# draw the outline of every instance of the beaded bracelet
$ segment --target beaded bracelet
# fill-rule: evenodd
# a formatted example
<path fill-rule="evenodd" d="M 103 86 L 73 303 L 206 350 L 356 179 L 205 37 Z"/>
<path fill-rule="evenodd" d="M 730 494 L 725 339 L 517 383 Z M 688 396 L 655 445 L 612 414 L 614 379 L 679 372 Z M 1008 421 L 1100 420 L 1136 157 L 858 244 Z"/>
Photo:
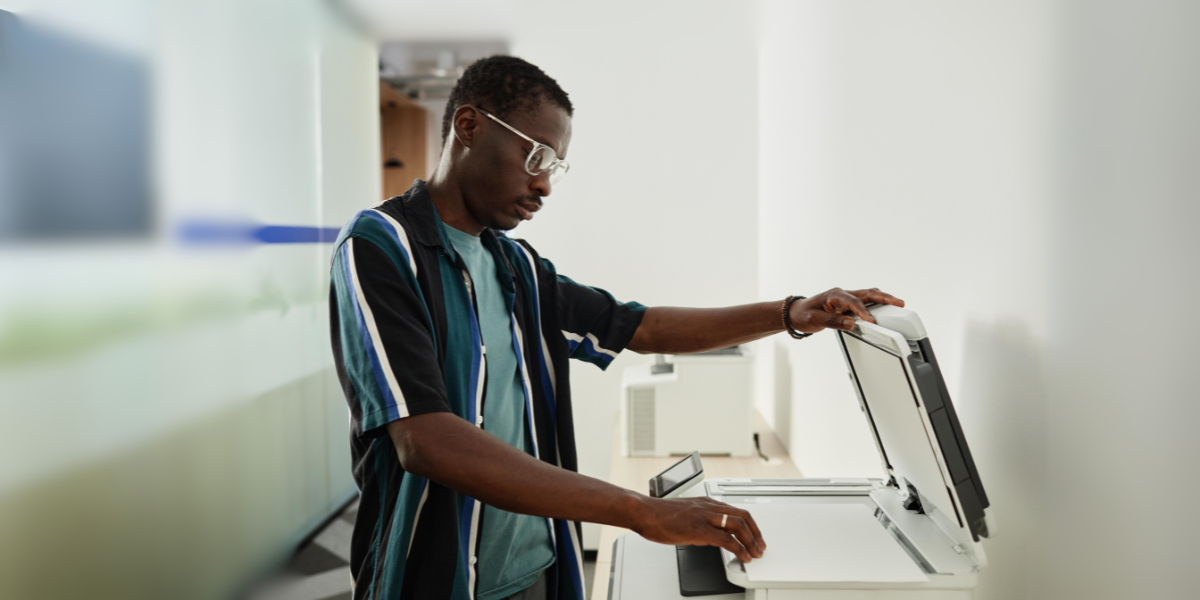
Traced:
<path fill-rule="evenodd" d="M 793 302 L 797 300 L 803 300 L 807 297 L 789 295 L 783 303 L 781 314 L 782 322 L 790 336 L 795 339 L 802 339 L 814 335 L 811 333 L 802 333 L 795 330 L 790 321 L 790 307 Z"/>

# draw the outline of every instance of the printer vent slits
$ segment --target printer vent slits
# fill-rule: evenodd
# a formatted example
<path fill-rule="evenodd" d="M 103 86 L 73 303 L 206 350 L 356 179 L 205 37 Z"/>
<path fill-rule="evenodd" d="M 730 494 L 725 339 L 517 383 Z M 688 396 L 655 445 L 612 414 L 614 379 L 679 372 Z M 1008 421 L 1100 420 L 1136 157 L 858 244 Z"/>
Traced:
<path fill-rule="evenodd" d="M 629 420 L 628 429 L 630 437 L 629 442 L 630 454 L 636 456 L 653 456 L 656 448 L 656 425 L 655 388 L 651 387 L 629 389 L 629 397 L 628 416 Z"/>

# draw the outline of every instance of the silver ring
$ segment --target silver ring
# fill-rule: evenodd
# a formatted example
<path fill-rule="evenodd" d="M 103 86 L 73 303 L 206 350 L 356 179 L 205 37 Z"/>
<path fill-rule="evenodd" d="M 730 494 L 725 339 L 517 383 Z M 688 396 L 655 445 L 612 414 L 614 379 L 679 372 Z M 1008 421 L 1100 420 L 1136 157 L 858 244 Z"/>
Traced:
<path fill-rule="evenodd" d="M 725 529 L 727 519 L 728 515 L 724 514 L 722 518 L 722 519 L 720 527 L 721 529 Z"/>

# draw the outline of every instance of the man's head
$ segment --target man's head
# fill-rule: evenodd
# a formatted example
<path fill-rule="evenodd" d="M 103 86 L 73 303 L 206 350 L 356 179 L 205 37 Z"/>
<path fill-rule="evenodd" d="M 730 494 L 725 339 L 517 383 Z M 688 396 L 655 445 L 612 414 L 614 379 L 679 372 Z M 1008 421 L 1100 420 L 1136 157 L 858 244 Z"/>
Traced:
<path fill-rule="evenodd" d="M 570 142 L 573 108 L 567 95 L 556 82 L 537 67 L 521 59 L 508 56 L 494 56 L 471 63 L 452 91 L 443 117 L 442 136 L 447 148 L 443 158 L 446 174 L 461 192 L 468 212 L 476 223 L 485 227 L 507 230 L 514 228 L 541 207 L 541 198 L 551 194 L 550 173 L 530 175 L 524 167 L 534 145 L 486 115 L 491 115 L 532 139 L 551 148 L 559 159 L 564 159 Z"/>

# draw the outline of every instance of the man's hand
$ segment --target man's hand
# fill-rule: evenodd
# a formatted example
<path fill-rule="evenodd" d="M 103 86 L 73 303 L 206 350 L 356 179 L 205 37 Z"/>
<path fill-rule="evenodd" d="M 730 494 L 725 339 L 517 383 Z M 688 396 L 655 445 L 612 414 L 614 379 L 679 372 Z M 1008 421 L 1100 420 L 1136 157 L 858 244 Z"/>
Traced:
<path fill-rule="evenodd" d="M 633 529 L 644 538 L 658 543 L 678 545 L 719 546 L 731 552 L 745 563 L 762 556 L 766 546 L 758 527 L 749 512 L 706 497 L 663 499 L 645 498 L 644 511 Z"/>
<path fill-rule="evenodd" d="M 792 303 L 789 316 L 792 327 L 803 333 L 815 333 L 827 328 L 843 330 L 849 330 L 853 328 L 855 316 L 867 321 L 874 323 L 875 321 L 866 308 L 865 303 L 886 304 L 903 307 L 905 302 L 877 289 L 846 291 L 839 288 L 834 288 L 815 296 Z"/>

